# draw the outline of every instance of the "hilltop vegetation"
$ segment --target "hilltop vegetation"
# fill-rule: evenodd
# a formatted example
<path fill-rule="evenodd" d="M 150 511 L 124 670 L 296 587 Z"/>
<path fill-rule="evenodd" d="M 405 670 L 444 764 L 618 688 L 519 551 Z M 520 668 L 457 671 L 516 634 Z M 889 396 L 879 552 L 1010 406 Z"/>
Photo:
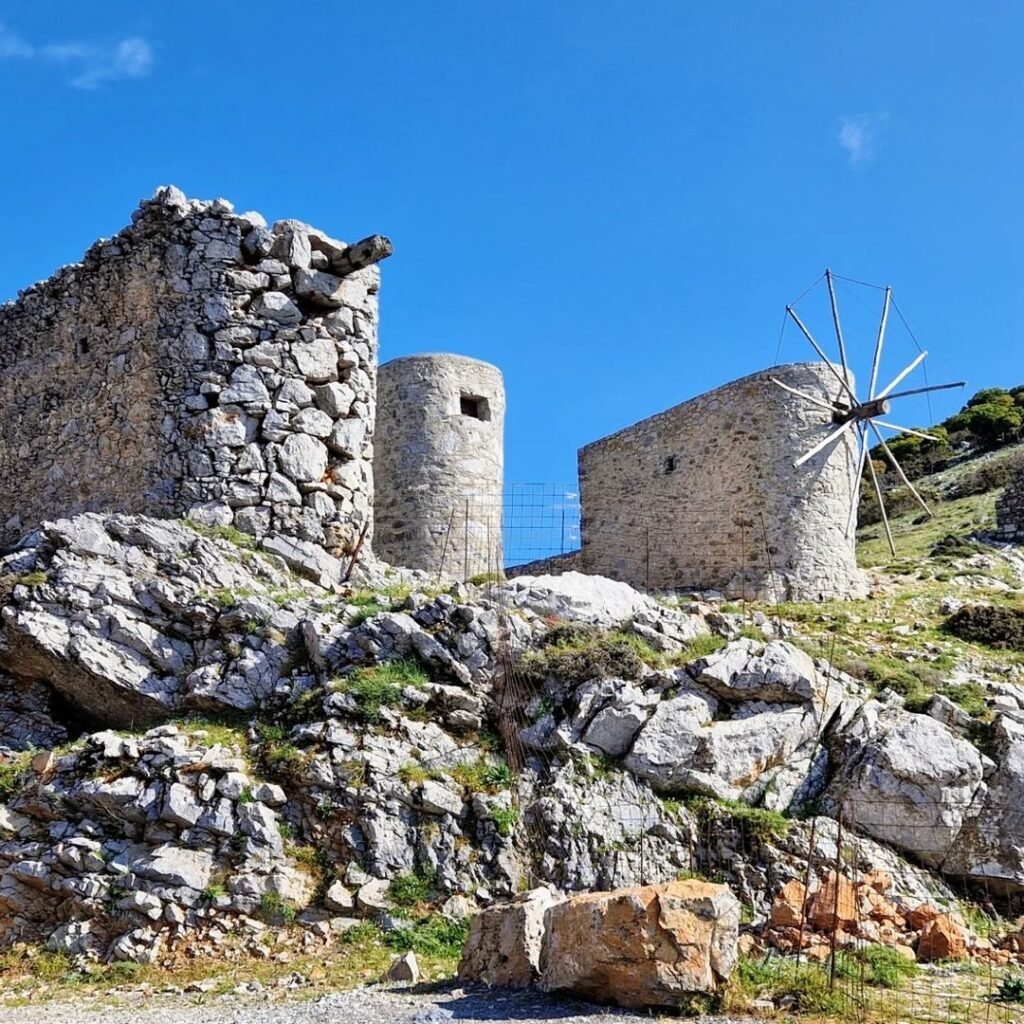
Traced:
<path fill-rule="evenodd" d="M 928 503 L 943 498 L 954 500 L 991 492 L 1003 486 L 1016 469 L 1024 467 L 1024 453 L 1015 452 L 1011 457 L 993 457 L 1014 450 L 1024 439 L 1024 384 L 1010 389 L 988 388 L 976 392 L 958 413 L 933 426 L 916 428 L 935 436 L 934 442 L 906 432 L 886 442 L 911 482 L 920 481 L 919 491 Z M 909 489 L 903 486 L 881 445 L 876 445 L 869 454 L 886 499 L 886 508 L 890 516 L 912 509 L 921 510 Z M 864 468 L 858 521 L 862 527 L 879 521 L 881 517 L 868 466 Z M 955 487 L 942 492 L 930 477 L 964 464 L 972 466 L 974 471 L 957 474 Z"/>

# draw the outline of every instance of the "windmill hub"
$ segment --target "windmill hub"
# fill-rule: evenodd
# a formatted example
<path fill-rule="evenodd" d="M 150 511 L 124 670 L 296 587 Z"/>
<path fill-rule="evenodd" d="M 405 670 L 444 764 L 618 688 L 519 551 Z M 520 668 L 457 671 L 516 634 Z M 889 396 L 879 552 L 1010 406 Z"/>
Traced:
<path fill-rule="evenodd" d="M 850 406 L 843 403 L 836 403 L 837 407 L 833 417 L 833 422 L 838 425 L 853 421 L 866 421 L 878 416 L 888 414 L 891 407 L 888 399 L 882 398 Z"/>

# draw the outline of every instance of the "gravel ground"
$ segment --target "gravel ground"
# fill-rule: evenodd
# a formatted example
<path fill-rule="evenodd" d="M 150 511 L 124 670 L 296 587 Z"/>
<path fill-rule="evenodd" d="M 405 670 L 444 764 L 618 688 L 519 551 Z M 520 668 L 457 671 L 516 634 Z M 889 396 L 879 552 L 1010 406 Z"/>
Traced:
<path fill-rule="evenodd" d="M 600 1024 L 604 1022 L 652 1020 L 647 1016 L 568 1000 L 556 999 L 532 992 L 514 992 L 474 988 L 468 990 L 450 985 L 430 989 L 408 990 L 372 987 L 318 997 L 311 1000 L 232 997 L 208 998 L 199 1003 L 196 996 L 149 996 L 122 993 L 120 1006 L 70 1002 L 0 1009 L 0 1024 L 449 1024 L 488 1024 L 505 1021 L 533 1024 Z M 704 1018 L 717 1024 L 739 1024 L 731 1018 Z"/>

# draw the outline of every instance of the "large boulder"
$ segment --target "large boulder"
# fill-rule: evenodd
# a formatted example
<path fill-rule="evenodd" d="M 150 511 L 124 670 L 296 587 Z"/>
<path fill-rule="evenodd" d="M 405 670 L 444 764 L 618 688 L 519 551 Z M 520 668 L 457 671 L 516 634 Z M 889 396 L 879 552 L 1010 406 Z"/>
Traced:
<path fill-rule="evenodd" d="M 552 907 L 547 914 L 547 935 L 540 986 L 547 991 L 566 991 L 586 998 L 630 1008 L 679 1007 L 695 994 L 713 992 L 730 977 L 738 957 L 739 902 L 726 886 L 693 880 L 607 892 L 576 895 Z"/>
<path fill-rule="evenodd" d="M 466 981 L 480 981 L 493 986 L 523 988 L 535 984 L 539 978 L 545 933 L 545 914 L 562 898 L 549 889 L 540 887 L 522 894 L 511 903 L 490 907 L 474 916 L 458 969 L 459 979 Z"/>
<path fill-rule="evenodd" d="M 835 770 L 827 792 L 826 807 L 852 827 L 913 856 L 928 867 L 939 868 L 960 838 L 966 823 L 977 814 L 985 793 L 984 774 L 989 763 L 974 746 L 933 718 L 871 701 L 864 705 L 845 728 L 836 734 L 830 748 Z"/>
<path fill-rule="evenodd" d="M 690 672 L 697 681 L 722 698 L 734 700 L 759 700 L 768 702 L 825 701 L 828 681 L 819 678 L 813 659 L 803 651 L 784 641 L 775 641 L 764 644 L 748 638 L 739 638 L 721 650 L 688 666 Z"/>

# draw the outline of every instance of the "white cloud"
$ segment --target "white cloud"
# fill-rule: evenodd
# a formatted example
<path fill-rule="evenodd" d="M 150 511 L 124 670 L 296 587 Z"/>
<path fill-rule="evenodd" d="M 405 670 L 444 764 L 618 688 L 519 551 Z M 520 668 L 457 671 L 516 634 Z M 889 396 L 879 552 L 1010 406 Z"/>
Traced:
<path fill-rule="evenodd" d="M 27 58 L 33 57 L 35 53 L 34 48 L 19 36 L 8 28 L 4 23 L 0 21 L 0 60 L 6 59 Z"/>
<path fill-rule="evenodd" d="M 152 50 L 147 41 L 137 37 L 125 38 L 112 45 L 78 41 L 33 45 L 0 22 L 0 60 L 35 60 L 63 67 L 70 75 L 69 84 L 77 88 L 91 89 L 108 82 L 145 77 L 150 71 L 153 61 Z"/>
<path fill-rule="evenodd" d="M 89 66 L 72 80 L 71 84 L 79 88 L 87 89 L 94 88 L 101 83 L 120 79 L 145 77 L 149 73 L 152 63 L 152 52 L 148 43 L 140 38 L 131 38 L 120 41 L 112 51 L 99 53 L 89 61 Z"/>
<path fill-rule="evenodd" d="M 842 116 L 837 139 L 839 145 L 846 151 L 849 163 L 855 166 L 871 162 L 874 158 L 877 126 L 884 119 L 885 115 L 860 114 L 853 116 Z"/>

